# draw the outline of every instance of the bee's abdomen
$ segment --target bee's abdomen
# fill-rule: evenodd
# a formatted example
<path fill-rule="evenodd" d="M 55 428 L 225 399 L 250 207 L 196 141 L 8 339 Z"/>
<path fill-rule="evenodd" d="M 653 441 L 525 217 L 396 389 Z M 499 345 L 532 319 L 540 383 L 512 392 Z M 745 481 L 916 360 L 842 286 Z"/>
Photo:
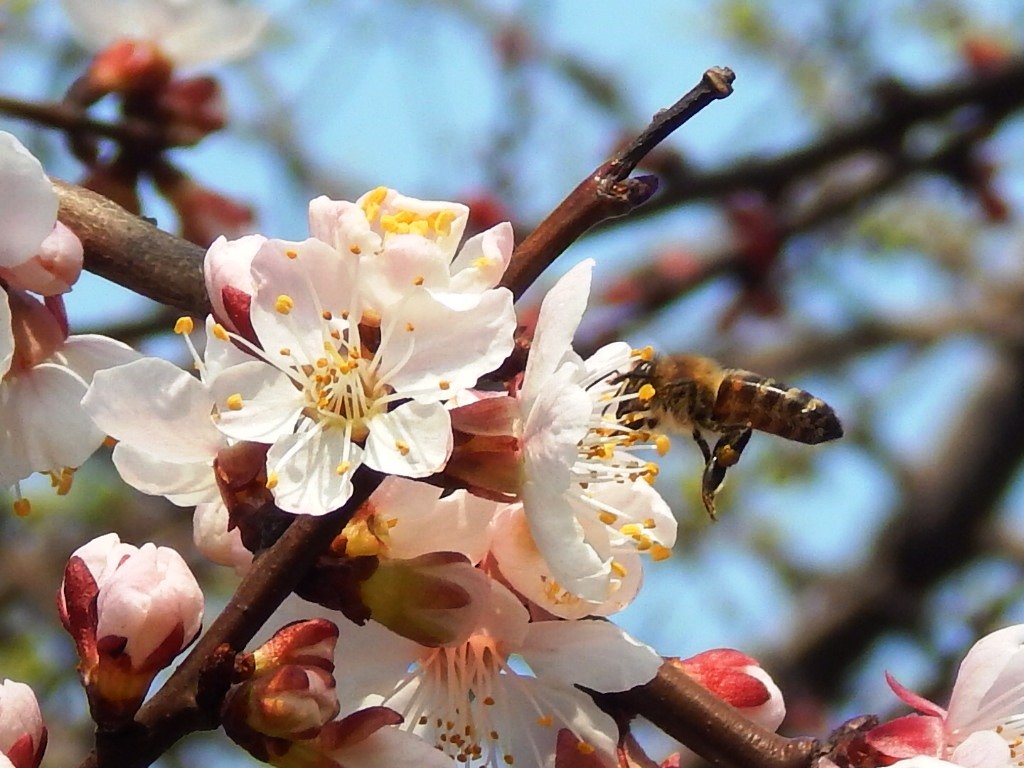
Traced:
<path fill-rule="evenodd" d="M 714 419 L 723 426 L 749 426 L 755 429 L 806 444 L 814 444 L 839 438 L 843 435 L 842 427 L 832 408 L 822 400 L 799 388 L 789 388 L 777 381 L 745 371 L 730 371 L 720 384 L 714 407 Z"/>

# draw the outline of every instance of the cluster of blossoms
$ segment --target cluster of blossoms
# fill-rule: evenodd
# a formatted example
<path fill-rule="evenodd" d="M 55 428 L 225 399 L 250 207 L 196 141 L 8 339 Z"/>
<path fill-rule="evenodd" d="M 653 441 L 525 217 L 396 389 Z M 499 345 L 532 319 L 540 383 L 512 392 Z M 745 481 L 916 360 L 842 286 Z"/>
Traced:
<path fill-rule="evenodd" d="M 675 541 L 675 519 L 651 483 L 658 467 L 648 458 L 664 443 L 618 418 L 618 377 L 632 369 L 640 353 L 613 343 L 584 361 L 570 346 L 589 296 L 592 262 L 577 265 L 544 298 L 524 370 L 510 376 L 497 373 L 513 350 L 516 322 L 511 293 L 498 285 L 512 252 L 512 228 L 504 223 L 461 242 L 469 209 L 455 203 L 420 201 L 380 187 L 353 203 L 320 198 L 310 203 L 310 239 L 294 242 L 251 236 L 212 244 L 204 268 L 215 314 L 206 321 L 206 347 L 202 356 L 192 343 L 193 322 L 185 317 L 176 326 L 192 353 L 198 377 L 155 358 L 143 358 L 98 372 L 82 403 L 98 427 L 117 441 L 112 459 L 126 482 L 196 510 L 197 544 L 218 561 L 243 569 L 258 547 L 245 517 L 263 501 L 288 514 L 324 515 L 347 504 L 362 466 L 387 476 L 332 544 L 330 567 L 316 568 L 299 593 L 368 625 L 343 629 L 340 680 L 349 701 L 398 713 L 409 728 L 453 758 L 488 764 L 548 762 L 560 728 L 569 731 L 583 749 L 612 756 L 617 726 L 574 686 L 617 692 L 651 680 L 662 659 L 613 625 L 590 617 L 614 614 L 632 600 L 641 584 L 643 554 L 662 561 Z M 373 656 L 345 652 L 345 645 L 368 647 L 360 633 L 371 633 Z"/>

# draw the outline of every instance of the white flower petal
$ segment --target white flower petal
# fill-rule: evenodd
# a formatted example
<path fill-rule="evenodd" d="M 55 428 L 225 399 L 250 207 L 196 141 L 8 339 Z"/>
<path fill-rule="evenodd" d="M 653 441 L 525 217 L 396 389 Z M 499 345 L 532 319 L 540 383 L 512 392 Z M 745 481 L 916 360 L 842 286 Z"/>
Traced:
<path fill-rule="evenodd" d="M 157 458 L 143 449 L 122 442 L 115 446 L 112 455 L 113 462 L 123 480 L 131 486 L 144 493 L 165 496 L 173 503 L 179 506 L 193 506 L 197 504 L 219 500 L 220 496 L 212 466 L 212 457 L 204 461 L 181 463 L 171 462 Z"/>
<path fill-rule="evenodd" d="M 427 400 L 446 399 L 459 390 L 474 386 L 480 376 L 496 369 L 511 352 L 514 344 L 513 335 L 516 323 L 511 293 L 505 289 L 489 291 L 482 295 L 471 311 L 459 312 L 442 304 L 422 288 L 409 294 L 405 300 L 382 315 L 382 326 L 387 333 L 378 352 L 381 362 L 381 376 L 399 392 L 408 392 Z"/>
<path fill-rule="evenodd" d="M 70 336 L 61 348 L 57 350 L 48 362 L 55 362 L 65 365 L 89 383 L 94 375 L 98 371 L 129 363 L 141 358 L 141 354 L 120 341 L 99 335 L 86 334 Z"/>
<path fill-rule="evenodd" d="M 102 442 L 104 436 L 79 405 L 87 387 L 82 379 L 66 368 L 51 364 L 41 364 L 8 380 L 4 389 L 5 394 L 0 410 L 0 421 L 6 432 L 0 446 L 0 482 L 10 485 L 28 475 L 23 471 L 27 467 L 31 472 L 58 471 L 65 467 L 79 467 Z"/>
<path fill-rule="evenodd" d="M 287 375 L 268 364 L 258 361 L 251 361 L 234 366 L 220 373 L 211 384 L 211 392 L 219 411 L 219 421 L 214 422 L 221 432 L 231 438 L 271 444 L 278 437 L 290 434 L 294 429 L 304 405 L 302 394 Z M 234 410 L 227 403 L 235 395 L 241 395 L 242 407 Z"/>
<path fill-rule="evenodd" d="M 56 221 L 58 204 L 57 197 L 38 160 L 10 133 L 0 131 L 0 230 L 3 234 L 0 244 L 0 267 L 14 267 L 26 261 L 38 252 L 43 241 L 51 232 Z"/>
<path fill-rule="evenodd" d="M 1006 740 L 993 731 L 980 731 L 972 734 L 954 750 L 951 756 L 957 766 L 961 768 L 1014 768 L 1017 764 L 1010 747 Z"/>
<path fill-rule="evenodd" d="M 962 736 L 973 731 L 991 728 L 1012 715 L 1024 712 L 1024 625 L 1015 625 L 992 633 L 978 641 L 966 655 L 960 667 L 950 700 L 946 723 L 951 732 Z"/>
<path fill-rule="evenodd" d="M 365 305 L 380 312 L 400 301 L 418 286 L 428 289 L 447 290 L 450 278 L 448 258 L 436 244 L 418 235 L 394 235 L 386 239 L 383 253 L 366 255 L 361 261 L 359 278 L 360 282 L 360 296 Z"/>
<path fill-rule="evenodd" d="M 531 623 L 524 643 L 519 652 L 538 676 L 550 682 L 559 681 L 567 686 L 580 685 L 603 693 L 623 691 L 648 682 L 655 676 L 662 662 L 661 658 L 652 648 L 635 640 L 619 627 L 606 621 L 594 620 L 580 620 L 575 622 L 547 621 Z"/>
<path fill-rule="evenodd" d="M 244 572 L 252 562 L 253 555 L 243 546 L 239 529 L 228 530 L 229 518 L 227 507 L 219 499 L 213 502 L 197 504 L 193 519 L 193 540 L 198 550 L 212 562 L 234 568 L 239 573 Z"/>
<path fill-rule="evenodd" d="M 513 228 L 509 222 L 503 222 L 467 240 L 451 265 L 451 290 L 458 292 L 481 292 L 497 285 L 507 268 L 514 246 Z"/>
<path fill-rule="evenodd" d="M 547 379 L 555 373 L 567 352 L 571 351 L 572 340 L 588 303 L 594 261 L 588 258 L 571 269 L 551 288 L 542 303 L 524 375 L 521 396 L 527 408 L 546 386 Z"/>
<path fill-rule="evenodd" d="M 303 364 L 314 362 L 323 355 L 325 338 L 323 312 L 328 311 L 339 319 L 332 321 L 333 327 L 347 328 L 348 324 L 341 325 L 341 315 L 353 310 L 357 257 L 347 252 L 340 253 L 319 240 L 309 239 L 301 242 L 267 240 L 252 260 L 252 273 L 256 291 L 250 309 L 252 325 L 267 355 L 278 355 L 281 349 L 289 349 L 290 355 L 282 355 L 282 362 L 288 362 L 293 357 Z"/>
<path fill-rule="evenodd" d="M 267 461 L 268 476 L 275 476 L 278 481 L 272 492 L 277 506 L 288 512 L 313 515 L 322 515 L 341 507 L 352 494 L 352 475 L 362 462 L 362 450 L 355 444 L 345 441 L 336 429 L 318 430 L 311 436 L 303 432 L 285 435 L 276 441 L 268 452 Z M 347 467 L 342 473 L 337 471 L 344 463 Z"/>
<path fill-rule="evenodd" d="M 227 443 L 212 422 L 213 397 L 201 381 L 170 363 L 159 358 L 143 358 L 125 365 L 98 371 L 81 404 L 99 428 L 119 441 L 147 454 L 156 460 L 179 463 L 204 462 L 209 466 L 218 450 Z"/>
<path fill-rule="evenodd" d="M 377 730 L 365 739 L 354 744 L 347 745 L 330 754 L 338 764 L 355 768 L 451 768 L 455 765 L 451 759 L 418 736 L 392 726 L 387 726 Z"/>
<path fill-rule="evenodd" d="M 5 290 L 0 290 L 0 378 L 7 374 L 10 368 L 14 352 L 14 338 L 12 330 L 12 318 L 7 294 Z"/>
<path fill-rule="evenodd" d="M 450 415 L 441 403 L 421 403 L 410 401 L 401 405 L 389 412 L 373 418 L 369 423 L 369 435 L 366 441 L 364 459 L 367 465 L 381 472 L 409 477 L 424 477 L 439 471 L 443 468 L 451 452 L 453 444 Z"/>

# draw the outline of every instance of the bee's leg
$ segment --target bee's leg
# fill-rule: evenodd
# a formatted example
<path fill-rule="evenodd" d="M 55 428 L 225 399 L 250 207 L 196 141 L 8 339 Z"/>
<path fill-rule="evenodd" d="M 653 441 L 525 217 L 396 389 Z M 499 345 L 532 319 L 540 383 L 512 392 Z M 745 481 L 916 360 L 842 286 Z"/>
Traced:
<path fill-rule="evenodd" d="M 739 430 L 725 433 L 717 442 L 713 450 L 707 458 L 702 480 L 702 500 L 711 518 L 716 520 L 714 498 L 723 483 L 727 469 L 737 463 L 743 450 L 749 441 L 752 434 L 751 428 L 744 428 Z"/>
<path fill-rule="evenodd" d="M 707 442 L 698 428 L 695 427 L 691 435 L 701 451 L 701 452 L 706 464 L 712 461 L 712 454 Z"/>

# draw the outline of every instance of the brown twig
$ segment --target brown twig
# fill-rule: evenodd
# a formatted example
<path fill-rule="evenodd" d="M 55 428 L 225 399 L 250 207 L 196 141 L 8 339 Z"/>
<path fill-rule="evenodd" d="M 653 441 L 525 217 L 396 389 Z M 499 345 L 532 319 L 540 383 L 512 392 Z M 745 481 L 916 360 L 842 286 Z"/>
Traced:
<path fill-rule="evenodd" d="M 648 719 L 655 725 L 715 765 L 728 766 L 732 768 L 809 768 L 818 748 L 816 740 L 803 738 L 789 739 L 761 727 L 747 719 L 736 709 L 707 690 L 670 662 L 665 662 L 653 680 L 629 691 L 601 696 L 615 708 L 625 708 Z"/>
<path fill-rule="evenodd" d="M 58 218 L 80 238 L 85 249 L 85 269 L 159 302 L 199 315 L 206 315 L 211 310 L 203 275 L 204 249 L 161 230 L 143 219 L 130 213 L 104 196 L 59 180 L 52 180 L 60 201 Z"/>
<path fill-rule="evenodd" d="M 179 739 L 190 732 L 218 727 L 220 702 L 228 689 L 230 665 L 225 659 L 242 650 L 301 579 L 308 567 L 342 529 L 356 509 L 369 497 L 384 477 L 363 467 L 354 477 L 354 492 L 348 503 L 341 509 L 321 517 L 298 516 L 274 545 L 259 556 L 225 608 L 162 688 L 140 711 L 131 727 L 119 732 L 104 734 L 97 741 L 97 750 L 82 763 L 80 768 L 99 768 L 103 766 L 130 768 L 149 765 Z"/>
<path fill-rule="evenodd" d="M 117 122 L 109 122 L 93 119 L 83 108 L 64 102 L 40 102 L 28 101 L 0 95 L 0 113 L 37 124 L 59 129 L 69 134 L 106 137 L 134 148 L 143 148 L 153 151 L 176 146 L 189 146 L 195 144 L 206 134 L 193 128 L 177 125 L 162 126 L 155 122 L 126 117 Z"/>
<path fill-rule="evenodd" d="M 657 189 L 656 179 L 648 176 L 627 178 L 643 157 L 675 130 L 713 101 L 729 96 L 734 75 L 728 68 L 713 68 L 705 72 L 701 82 L 670 108 L 656 114 L 647 128 L 630 144 L 596 169 L 567 196 L 515 250 L 501 284 L 510 289 L 517 299 L 554 260 L 588 229 L 600 222 L 629 213 L 649 199 Z"/>

